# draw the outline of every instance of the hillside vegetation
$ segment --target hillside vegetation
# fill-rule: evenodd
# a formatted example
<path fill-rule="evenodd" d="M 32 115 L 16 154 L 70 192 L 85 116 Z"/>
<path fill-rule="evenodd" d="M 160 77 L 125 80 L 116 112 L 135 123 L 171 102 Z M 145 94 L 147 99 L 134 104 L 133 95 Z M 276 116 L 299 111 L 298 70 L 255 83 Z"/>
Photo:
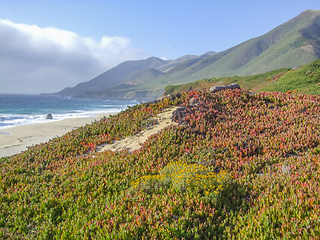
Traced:
<path fill-rule="evenodd" d="M 255 94 L 237 89 L 218 92 L 214 94 L 204 90 L 186 91 L 174 98 L 136 105 L 118 114 L 87 125 L 46 143 L 31 147 L 23 153 L 10 157 L 0 159 L 0 238 L 5 239 L 281 239 L 318 239 L 320 235 L 320 154 L 320 96 L 297 93 L 264 92 Z M 172 125 L 153 135 L 137 150 L 131 153 L 126 150 L 118 152 L 107 151 L 100 153 L 95 152 L 98 144 L 112 142 L 143 131 L 154 120 L 150 118 L 172 104 L 183 107 L 173 116 L 178 126 Z"/>
<path fill-rule="evenodd" d="M 186 90 L 199 89 L 197 90 L 207 89 L 215 85 L 227 85 L 233 83 L 239 84 L 242 89 L 252 92 L 259 92 L 263 91 L 268 92 L 282 92 L 284 93 L 295 90 L 301 93 L 320 94 L 320 59 L 295 69 L 288 68 L 281 69 L 257 75 L 245 76 L 226 77 L 205 79 L 186 84 L 174 85 L 169 85 L 165 87 L 164 95 L 181 93 Z"/>

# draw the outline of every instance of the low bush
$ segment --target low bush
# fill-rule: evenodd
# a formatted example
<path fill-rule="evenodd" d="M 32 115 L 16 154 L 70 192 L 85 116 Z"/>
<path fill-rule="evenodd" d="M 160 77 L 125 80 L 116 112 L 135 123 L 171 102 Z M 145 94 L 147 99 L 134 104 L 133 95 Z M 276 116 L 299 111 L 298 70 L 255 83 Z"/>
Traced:
<path fill-rule="evenodd" d="M 195 195 L 199 193 L 204 196 L 211 197 L 218 194 L 225 189 L 227 189 L 231 183 L 231 177 L 227 173 L 223 171 L 218 173 L 213 172 L 207 167 L 202 165 L 196 164 L 188 164 L 180 162 L 173 162 L 164 167 L 160 172 L 160 174 L 143 176 L 139 178 L 131 183 L 132 189 L 133 192 L 142 191 L 149 193 L 155 192 L 160 189 L 166 189 L 172 187 L 178 191 L 182 192 L 186 192 L 186 191 Z"/>

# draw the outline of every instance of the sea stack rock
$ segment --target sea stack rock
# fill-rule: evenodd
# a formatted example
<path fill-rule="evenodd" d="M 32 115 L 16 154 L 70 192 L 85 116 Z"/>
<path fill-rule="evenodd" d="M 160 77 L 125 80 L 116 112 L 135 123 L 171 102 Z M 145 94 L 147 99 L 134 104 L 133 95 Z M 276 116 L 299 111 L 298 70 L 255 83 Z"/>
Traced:
<path fill-rule="evenodd" d="M 213 86 L 209 89 L 211 93 L 214 93 L 222 90 L 229 89 L 241 89 L 239 85 L 237 84 L 233 83 L 229 85 L 215 86 Z"/>
<path fill-rule="evenodd" d="M 51 113 L 50 113 L 46 115 L 46 119 L 53 119 L 53 117 Z"/>

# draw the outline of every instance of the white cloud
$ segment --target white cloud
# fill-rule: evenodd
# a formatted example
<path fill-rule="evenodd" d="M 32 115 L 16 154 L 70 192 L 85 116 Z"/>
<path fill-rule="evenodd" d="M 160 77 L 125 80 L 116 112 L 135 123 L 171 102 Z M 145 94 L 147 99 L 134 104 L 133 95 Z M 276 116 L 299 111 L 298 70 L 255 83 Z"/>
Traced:
<path fill-rule="evenodd" d="M 51 27 L 43 28 L 34 25 L 18 24 L 5 20 L 0 20 L 0 93 L 31 93 L 54 92 L 61 90 L 65 87 L 71 87 L 80 82 L 87 81 L 107 70 L 126 60 L 139 59 L 145 57 L 144 51 L 131 47 L 131 39 L 118 36 L 109 37 L 104 35 L 99 42 L 91 38 L 78 36 L 76 33 Z"/>

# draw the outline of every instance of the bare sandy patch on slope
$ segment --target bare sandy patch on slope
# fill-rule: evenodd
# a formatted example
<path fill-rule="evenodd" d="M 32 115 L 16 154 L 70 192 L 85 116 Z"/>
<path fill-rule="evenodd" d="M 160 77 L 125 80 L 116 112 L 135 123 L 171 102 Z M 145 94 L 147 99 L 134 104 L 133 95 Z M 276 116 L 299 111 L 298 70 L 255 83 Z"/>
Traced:
<path fill-rule="evenodd" d="M 180 107 L 176 106 L 173 106 L 164 110 L 165 111 L 161 113 L 150 119 L 150 120 L 154 120 L 158 123 L 149 127 L 145 130 L 140 133 L 137 134 L 115 142 L 112 144 L 103 144 L 98 146 L 97 148 L 97 152 L 101 152 L 109 150 L 114 151 L 120 151 L 124 149 L 129 150 L 127 151 L 131 152 L 135 150 L 138 150 L 141 146 L 148 138 L 154 134 L 155 134 L 164 128 L 172 124 L 177 125 L 177 123 L 173 122 L 171 118 L 172 116 L 173 111 Z"/>

